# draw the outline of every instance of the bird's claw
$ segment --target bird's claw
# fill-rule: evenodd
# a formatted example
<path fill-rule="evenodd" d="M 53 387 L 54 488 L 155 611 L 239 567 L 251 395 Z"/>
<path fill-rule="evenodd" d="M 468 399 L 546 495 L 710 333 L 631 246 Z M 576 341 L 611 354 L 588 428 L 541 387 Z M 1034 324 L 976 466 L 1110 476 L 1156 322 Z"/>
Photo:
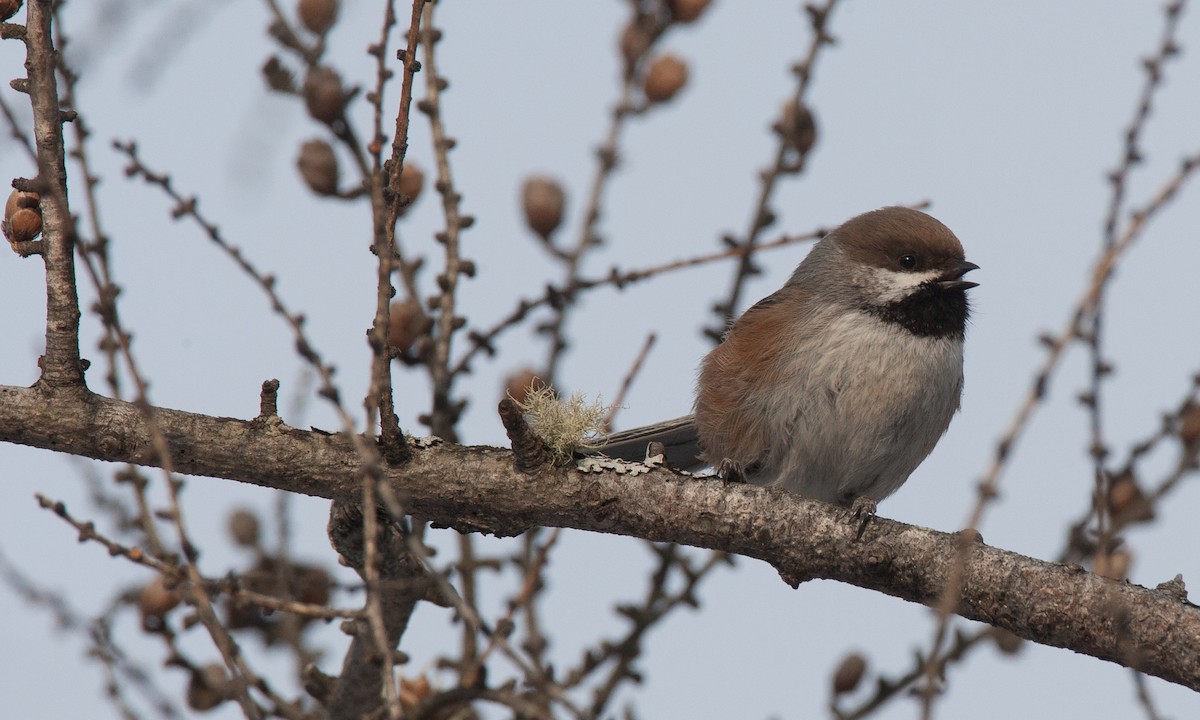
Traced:
<path fill-rule="evenodd" d="M 850 507 L 851 519 L 852 522 L 859 522 L 859 527 L 856 536 L 856 540 L 861 539 L 870 521 L 875 517 L 877 508 L 877 502 L 869 497 L 859 496 L 852 503 Z"/>

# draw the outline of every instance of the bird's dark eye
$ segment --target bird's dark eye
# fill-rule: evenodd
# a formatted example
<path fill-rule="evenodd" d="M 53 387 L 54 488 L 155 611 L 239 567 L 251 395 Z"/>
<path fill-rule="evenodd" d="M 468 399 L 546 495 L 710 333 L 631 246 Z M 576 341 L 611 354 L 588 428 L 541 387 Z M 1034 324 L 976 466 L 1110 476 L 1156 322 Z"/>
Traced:
<path fill-rule="evenodd" d="M 907 269 L 913 269 L 917 263 L 917 259 L 915 255 L 911 254 L 906 254 L 899 257 L 898 261 L 902 268 Z"/>

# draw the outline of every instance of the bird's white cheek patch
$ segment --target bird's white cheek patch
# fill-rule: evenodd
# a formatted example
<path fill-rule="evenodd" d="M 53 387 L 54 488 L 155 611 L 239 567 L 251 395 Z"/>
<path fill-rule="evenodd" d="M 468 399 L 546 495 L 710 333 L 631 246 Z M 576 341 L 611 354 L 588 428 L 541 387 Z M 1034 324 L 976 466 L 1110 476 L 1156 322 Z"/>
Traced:
<path fill-rule="evenodd" d="M 873 271 L 876 287 L 879 288 L 881 300 L 886 303 L 902 300 L 910 295 L 916 288 L 925 283 L 936 279 L 942 272 L 938 270 L 933 270 L 922 272 L 901 272 L 876 267 Z"/>

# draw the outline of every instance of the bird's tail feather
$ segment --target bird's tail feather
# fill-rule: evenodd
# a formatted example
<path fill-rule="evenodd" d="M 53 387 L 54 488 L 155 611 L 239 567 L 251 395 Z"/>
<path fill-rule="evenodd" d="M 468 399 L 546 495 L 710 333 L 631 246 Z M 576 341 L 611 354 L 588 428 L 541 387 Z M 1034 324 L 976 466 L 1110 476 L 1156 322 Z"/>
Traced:
<path fill-rule="evenodd" d="M 694 416 L 688 415 L 676 419 L 614 433 L 600 437 L 579 448 L 578 452 L 584 455 L 602 455 L 613 458 L 634 461 L 644 460 L 649 442 L 661 442 L 666 450 L 666 463 L 672 467 L 684 470 L 699 470 L 708 464 L 700 459 L 701 452 Z"/>

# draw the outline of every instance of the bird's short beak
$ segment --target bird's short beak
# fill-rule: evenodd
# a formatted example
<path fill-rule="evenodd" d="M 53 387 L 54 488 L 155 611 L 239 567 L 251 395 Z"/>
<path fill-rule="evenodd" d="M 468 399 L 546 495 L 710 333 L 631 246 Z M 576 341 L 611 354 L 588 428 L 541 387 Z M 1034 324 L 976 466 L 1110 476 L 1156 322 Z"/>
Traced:
<path fill-rule="evenodd" d="M 969 271 L 980 269 L 979 266 L 969 261 L 963 261 L 956 266 L 951 270 L 939 277 L 936 283 L 943 290 L 960 289 L 964 290 L 978 286 L 978 283 L 961 279 Z"/>

